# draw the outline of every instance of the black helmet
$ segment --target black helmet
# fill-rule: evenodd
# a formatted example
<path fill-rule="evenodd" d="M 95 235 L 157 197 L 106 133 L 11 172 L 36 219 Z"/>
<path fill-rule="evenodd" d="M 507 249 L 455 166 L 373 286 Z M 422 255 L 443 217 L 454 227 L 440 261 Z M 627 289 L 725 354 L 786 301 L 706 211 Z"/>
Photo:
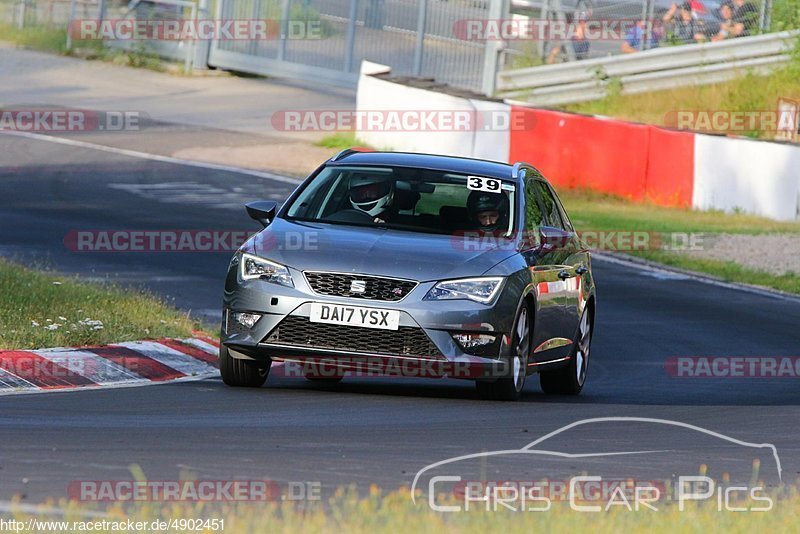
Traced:
<path fill-rule="evenodd" d="M 506 226 L 509 209 L 509 204 L 508 197 L 504 192 L 494 193 L 482 191 L 472 191 L 469 195 L 467 201 L 467 207 L 471 221 L 482 230 L 497 230 Z M 478 213 L 496 211 L 500 215 L 495 223 L 487 225 L 480 224 Z"/>

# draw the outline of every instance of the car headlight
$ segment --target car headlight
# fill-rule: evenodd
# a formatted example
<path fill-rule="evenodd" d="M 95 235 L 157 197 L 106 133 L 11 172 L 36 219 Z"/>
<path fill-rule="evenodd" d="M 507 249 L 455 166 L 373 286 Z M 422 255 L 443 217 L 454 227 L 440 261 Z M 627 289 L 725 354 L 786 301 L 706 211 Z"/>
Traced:
<path fill-rule="evenodd" d="M 289 271 L 287 267 L 254 255 L 243 253 L 240 262 L 241 276 L 244 280 L 259 279 L 289 287 L 293 287 L 293 282 Z"/>
<path fill-rule="evenodd" d="M 465 299 L 471 300 L 485 304 L 489 302 L 495 297 L 501 286 L 504 278 L 500 277 L 483 277 L 479 278 L 473 278 L 453 280 L 438 282 L 428 293 L 423 300 L 442 300 Z"/>

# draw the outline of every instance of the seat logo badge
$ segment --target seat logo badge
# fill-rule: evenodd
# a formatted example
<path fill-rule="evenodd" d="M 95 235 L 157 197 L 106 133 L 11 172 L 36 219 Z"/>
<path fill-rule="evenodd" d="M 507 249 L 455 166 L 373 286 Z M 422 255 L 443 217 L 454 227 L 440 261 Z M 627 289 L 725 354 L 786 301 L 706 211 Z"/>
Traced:
<path fill-rule="evenodd" d="M 366 282 L 363 280 L 352 280 L 350 286 L 350 293 L 354 293 L 359 294 L 365 293 L 366 289 Z"/>

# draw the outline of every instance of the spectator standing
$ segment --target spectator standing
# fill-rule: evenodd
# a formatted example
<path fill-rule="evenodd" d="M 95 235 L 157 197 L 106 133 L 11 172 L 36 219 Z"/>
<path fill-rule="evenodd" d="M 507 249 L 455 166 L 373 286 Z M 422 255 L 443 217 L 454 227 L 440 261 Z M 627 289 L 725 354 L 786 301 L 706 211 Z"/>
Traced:
<path fill-rule="evenodd" d="M 678 43 L 682 44 L 699 43 L 707 40 L 706 33 L 706 29 L 704 23 L 698 19 L 692 9 L 692 4 L 688 1 L 681 4 L 680 9 L 677 4 L 673 3 L 662 19 L 665 24 L 670 24 L 670 36 Z"/>
<path fill-rule="evenodd" d="M 640 20 L 635 25 L 626 32 L 625 39 L 621 46 L 622 53 L 634 53 L 640 51 L 647 34 L 646 21 Z M 656 48 L 659 46 L 659 42 L 663 36 L 663 27 L 653 25 L 650 31 L 650 39 L 648 49 Z"/>
<path fill-rule="evenodd" d="M 749 36 L 756 29 L 759 17 L 759 12 L 754 4 L 746 0 L 733 0 L 733 20 L 737 27 L 737 36 Z"/>
<path fill-rule="evenodd" d="M 734 4 L 729 0 L 727 0 L 720 5 L 718 12 L 720 20 L 719 32 L 710 39 L 713 41 L 720 41 L 725 39 L 737 37 L 744 27 L 738 24 L 733 20 L 734 12 Z"/>
<path fill-rule="evenodd" d="M 589 13 L 585 11 L 581 11 L 574 16 L 570 13 L 565 14 L 565 18 L 568 25 L 572 26 L 574 20 L 576 24 L 573 35 L 570 38 L 569 46 L 571 46 L 576 60 L 582 60 L 588 57 L 590 46 L 590 42 L 586 36 L 586 23 L 589 17 Z M 557 58 L 561 57 L 561 61 L 565 61 L 565 52 L 563 44 L 559 44 L 551 50 L 545 62 L 551 64 L 555 62 Z"/>

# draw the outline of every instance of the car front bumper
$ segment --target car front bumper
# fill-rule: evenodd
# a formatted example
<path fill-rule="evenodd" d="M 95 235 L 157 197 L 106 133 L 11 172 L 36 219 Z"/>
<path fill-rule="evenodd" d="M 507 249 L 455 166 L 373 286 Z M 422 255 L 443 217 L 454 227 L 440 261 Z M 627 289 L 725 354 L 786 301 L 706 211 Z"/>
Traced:
<path fill-rule="evenodd" d="M 233 265 L 226 280 L 221 342 L 231 350 L 233 357 L 263 361 L 321 362 L 350 370 L 361 369 L 377 370 L 390 368 L 405 376 L 448 376 L 460 378 L 486 378 L 506 373 L 505 362 L 510 351 L 512 325 L 519 302 L 520 289 L 512 278 L 508 279 L 493 303 L 486 305 L 468 300 L 452 300 L 430 301 L 422 299 L 437 282 L 421 282 L 400 301 L 383 301 L 324 295 L 314 292 L 301 272 L 291 269 L 294 288 L 259 280 L 243 280 Z M 399 332 L 353 326 L 330 325 L 309 322 L 310 309 L 313 302 L 377 308 L 400 311 Z M 490 334 L 496 336 L 494 344 L 481 350 L 465 349 L 452 337 L 454 333 Z M 237 311 L 256 313 L 262 316 L 252 328 L 246 328 L 233 321 L 231 314 Z"/>

